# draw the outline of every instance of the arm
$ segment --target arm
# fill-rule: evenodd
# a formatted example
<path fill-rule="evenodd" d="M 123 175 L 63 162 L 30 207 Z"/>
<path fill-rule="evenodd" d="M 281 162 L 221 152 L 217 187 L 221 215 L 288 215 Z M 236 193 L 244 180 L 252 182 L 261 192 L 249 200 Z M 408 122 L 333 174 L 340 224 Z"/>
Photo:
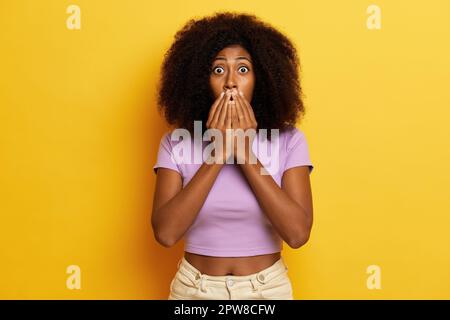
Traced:
<path fill-rule="evenodd" d="M 261 207 L 281 237 L 293 248 L 298 248 L 303 245 L 308 241 L 312 223 L 313 209 L 308 166 L 294 166 L 285 171 L 283 175 L 280 188 L 270 175 L 261 175 L 262 164 L 254 154 L 251 148 L 252 144 L 251 137 L 249 142 L 244 144 L 244 152 L 243 163 L 238 160 L 238 164 L 251 187 Z M 236 98 L 236 108 L 232 108 L 232 124 L 233 128 L 240 128 L 244 130 L 257 128 L 257 124 L 252 107 L 241 92 L 240 94 L 234 93 L 232 96 Z M 236 159 L 240 158 L 242 155 L 235 149 L 234 155 Z M 250 158 L 256 158 L 256 164 L 250 163 Z"/>
<path fill-rule="evenodd" d="M 239 165 L 248 181 L 260 205 L 279 234 L 288 245 L 293 248 L 299 248 L 308 241 L 313 221 L 313 208 L 308 166 L 304 166 L 294 167 L 286 170 L 283 176 L 280 188 L 270 175 L 261 175 L 260 171 L 263 166 L 258 158 L 256 164 L 249 164 L 248 161 Z"/>
<path fill-rule="evenodd" d="M 152 226 L 156 240 L 164 246 L 169 247 L 176 243 L 185 233 L 195 220 L 207 197 L 221 169 L 225 163 L 228 155 L 222 148 L 218 150 L 214 147 L 214 157 L 212 154 L 208 160 L 214 159 L 214 161 L 204 161 L 200 168 L 186 186 L 182 189 L 182 179 L 180 174 L 171 169 L 159 168 L 157 176 L 157 180 L 153 203 L 152 218 Z M 227 128 L 231 128 L 231 110 L 226 106 L 232 95 L 223 93 L 218 96 L 210 110 L 207 123 L 207 128 L 221 131 L 222 145 L 226 145 L 227 138 L 225 134 Z M 220 159 L 223 161 L 215 161 Z"/>
<path fill-rule="evenodd" d="M 157 172 L 157 179 L 153 202 L 152 219 L 152 227 L 156 240 L 165 247 L 170 247 L 179 241 L 194 221 L 205 201 L 207 196 L 213 185 L 223 165 L 219 163 L 208 164 L 204 162 L 188 184 L 182 189 L 182 178 L 176 171 L 166 168 L 159 168 Z"/>

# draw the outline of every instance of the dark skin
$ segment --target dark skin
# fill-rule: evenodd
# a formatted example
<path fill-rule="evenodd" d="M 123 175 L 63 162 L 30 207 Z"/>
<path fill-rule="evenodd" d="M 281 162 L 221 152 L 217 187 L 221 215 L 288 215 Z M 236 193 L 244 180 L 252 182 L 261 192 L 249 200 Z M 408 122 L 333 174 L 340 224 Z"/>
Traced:
<path fill-rule="evenodd" d="M 179 241 L 194 222 L 220 171 L 227 156 L 232 156 L 251 187 L 262 209 L 282 239 L 292 248 L 299 248 L 308 241 L 313 221 L 313 207 L 308 165 L 291 168 L 284 172 L 280 188 L 270 175 L 259 174 L 263 166 L 250 149 L 251 141 L 246 140 L 245 152 L 239 153 L 235 149 L 229 154 L 218 152 L 215 159 L 223 159 L 210 164 L 204 162 L 185 188 L 182 187 L 182 178 L 176 171 L 165 168 L 158 168 L 156 185 L 153 204 L 152 224 L 156 240 L 168 248 Z M 213 63 L 210 84 L 216 99 L 210 110 L 207 127 L 219 129 L 224 133 L 226 128 L 239 129 L 257 129 L 257 124 L 250 104 L 255 80 L 250 55 L 242 46 L 228 46 L 218 53 Z M 274 264 L 281 256 L 280 252 L 248 257 L 214 257 L 185 252 L 185 259 L 204 274 L 215 276 L 231 275 L 247 275 L 256 273 Z M 250 161 L 251 156 L 257 159 L 256 163 Z"/>

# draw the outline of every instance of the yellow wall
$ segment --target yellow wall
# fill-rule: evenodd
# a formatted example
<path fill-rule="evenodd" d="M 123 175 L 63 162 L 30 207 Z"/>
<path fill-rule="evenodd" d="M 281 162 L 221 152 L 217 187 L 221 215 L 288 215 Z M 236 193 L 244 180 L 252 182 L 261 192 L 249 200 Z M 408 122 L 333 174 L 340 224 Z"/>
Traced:
<path fill-rule="evenodd" d="M 311 177 L 314 197 L 314 224 L 310 242 L 295 251 L 285 244 L 283 254 L 288 264 L 296 299 L 383 299 L 450 298 L 450 188 L 450 127 L 448 123 L 450 116 L 450 2 L 446 0 L 410 1 L 181 1 L 49 1 L 0 1 L 0 192 L 0 298 L 7 299 L 165 299 L 183 249 L 183 241 L 169 250 L 154 242 L 150 221 L 155 176 L 152 171 L 160 138 L 167 127 L 155 109 L 156 84 L 163 55 L 176 31 L 189 19 L 222 10 L 230 10 L 254 13 L 286 33 L 298 47 L 303 69 L 302 78 L 308 115 L 300 126 L 307 136 L 315 169 Z M 66 27 L 67 8 L 71 3 L 81 7 L 81 30 L 71 30 Z M 367 7 L 372 3 L 381 7 L 381 30 L 367 29 Z M 69 265 L 79 266 L 81 271 L 81 289 L 67 289 Z M 381 289 L 369 289 L 367 267 L 377 265 L 381 272 Z"/>

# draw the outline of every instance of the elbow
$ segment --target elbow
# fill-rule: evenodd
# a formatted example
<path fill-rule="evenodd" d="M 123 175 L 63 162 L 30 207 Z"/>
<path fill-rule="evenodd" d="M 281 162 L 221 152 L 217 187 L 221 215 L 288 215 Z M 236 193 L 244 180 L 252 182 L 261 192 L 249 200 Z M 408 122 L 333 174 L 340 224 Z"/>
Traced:
<path fill-rule="evenodd" d="M 288 243 L 289 246 L 294 249 L 297 249 L 303 246 L 308 242 L 310 235 L 310 231 L 306 230 L 301 232 L 296 233 L 296 236 L 289 240 Z"/>
<path fill-rule="evenodd" d="M 154 237 L 156 241 L 157 242 L 161 245 L 167 248 L 169 248 L 173 246 L 176 242 L 177 241 L 173 241 L 171 237 L 167 236 L 164 232 L 162 232 L 160 227 L 157 227 L 157 226 L 154 220 L 152 218 L 152 228 Z"/>
<path fill-rule="evenodd" d="M 292 235 L 289 239 L 288 244 L 291 248 L 296 249 L 297 249 L 305 245 L 309 240 L 311 231 L 313 226 L 312 213 L 311 212 L 310 218 L 304 223 L 297 226 L 291 234 Z"/>
<path fill-rule="evenodd" d="M 167 248 L 169 248 L 173 246 L 176 242 L 167 237 L 162 236 L 160 233 L 154 232 L 155 239 L 158 243 Z"/>

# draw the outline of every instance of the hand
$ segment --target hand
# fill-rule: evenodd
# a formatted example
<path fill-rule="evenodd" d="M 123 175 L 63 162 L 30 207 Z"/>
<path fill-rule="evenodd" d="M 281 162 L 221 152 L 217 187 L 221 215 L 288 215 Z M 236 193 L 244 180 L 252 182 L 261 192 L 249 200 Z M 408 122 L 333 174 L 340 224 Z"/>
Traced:
<path fill-rule="evenodd" d="M 231 108 L 229 108 L 229 102 L 231 97 L 231 93 L 228 89 L 227 92 L 223 92 L 215 101 L 211 107 L 206 125 L 207 129 L 216 129 L 220 131 L 221 135 L 221 141 L 216 141 L 215 136 L 212 136 L 212 140 L 215 146 L 214 149 L 214 163 L 225 163 L 226 161 L 231 155 L 226 152 L 227 141 L 233 137 L 231 135 L 227 138 L 226 129 L 231 129 Z"/>
<path fill-rule="evenodd" d="M 231 124 L 234 134 L 233 151 L 233 155 L 238 164 L 248 163 L 251 158 L 253 163 L 256 163 L 256 157 L 252 151 L 252 145 L 256 135 L 257 123 L 252 107 L 241 91 L 238 94 L 237 90 L 233 90 L 232 95 L 234 100 L 230 102 L 232 119 Z M 239 134 L 234 131 L 238 129 L 242 129 L 244 134 L 247 133 L 244 140 L 244 146 L 243 150 L 238 150 L 238 138 Z"/>

